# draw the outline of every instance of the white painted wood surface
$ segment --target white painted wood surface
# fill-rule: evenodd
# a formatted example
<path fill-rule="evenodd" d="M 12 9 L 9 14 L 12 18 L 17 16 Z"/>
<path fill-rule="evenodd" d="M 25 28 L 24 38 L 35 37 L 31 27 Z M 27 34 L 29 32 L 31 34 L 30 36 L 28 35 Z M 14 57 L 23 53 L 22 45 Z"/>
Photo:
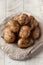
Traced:
<path fill-rule="evenodd" d="M 23 2 L 23 0 L 22 1 L 18 0 L 0 0 L 0 25 L 2 22 L 4 18 L 5 20 L 5 17 L 12 15 L 14 12 L 15 10 L 17 14 L 18 12 L 23 11 L 23 9 L 24 8 L 24 12 L 25 11 L 28 12 L 33 15 L 38 17 L 39 19 L 43 21 L 43 0 L 24 0 L 24 3 Z M 0 65 L 43 65 L 43 46 L 37 50 L 32 56 L 32 58 L 24 61 L 17 61 L 10 59 L 1 49 L 0 52 Z M 18 6 L 20 6 L 19 10 L 18 7 Z M 24 7 L 23 8 L 23 4 L 24 4 Z M 14 8 L 17 7 L 17 9 Z M 42 25 L 43 25 L 43 24 L 42 23 Z M 0 41 L 0 43 L 1 43 L 1 42 Z"/>

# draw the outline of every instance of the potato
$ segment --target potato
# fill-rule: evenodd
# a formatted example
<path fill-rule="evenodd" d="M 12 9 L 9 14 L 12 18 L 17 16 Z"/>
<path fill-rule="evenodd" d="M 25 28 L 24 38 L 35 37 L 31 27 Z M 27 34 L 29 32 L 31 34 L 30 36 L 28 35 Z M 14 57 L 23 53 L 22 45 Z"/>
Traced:
<path fill-rule="evenodd" d="M 40 37 L 40 32 L 41 34 L 40 29 L 39 27 L 36 27 L 33 32 L 32 35 L 33 38 L 36 39 Z"/>
<path fill-rule="evenodd" d="M 32 16 L 30 16 L 30 23 L 31 29 L 33 29 L 39 25 L 38 21 Z"/>
<path fill-rule="evenodd" d="M 9 27 L 7 27 L 6 29 L 5 27 L 3 38 L 4 36 L 5 41 L 10 43 L 15 41 L 15 34 L 14 33 L 10 31 Z"/>
<path fill-rule="evenodd" d="M 17 21 L 13 20 L 9 20 L 6 25 L 7 26 L 9 26 L 12 32 L 18 32 L 20 27 Z"/>
<path fill-rule="evenodd" d="M 19 16 L 20 17 L 16 17 L 18 18 L 18 22 L 21 26 L 22 25 L 28 24 L 29 20 L 28 15 L 26 14 L 21 13 Z"/>
<path fill-rule="evenodd" d="M 19 15 L 14 16 L 8 20 L 7 21 L 6 26 L 5 24 L 4 36 L 3 34 L 5 41 L 10 43 L 15 41 L 18 45 L 18 47 L 23 48 L 29 47 L 29 46 L 33 45 L 34 41 L 36 41 L 36 39 L 38 39 L 40 37 L 41 31 L 39 27 L 39 22 L 35 19 L 37 18 L 33 18 L 35 17 L 30 15 L 28 17 L 28 15 L 24 13 L 20 13 Z"/>
<path fill-rule="evenodd" d="M 33 40 L 31 38 L 27 39 L 22 38 L 18 40 L 18 47 L 23 48 L 29 47 L 29 46 L 33 45 Z"/>
<path fill-rule="evenodd" d="M 26 38 L 30 36 L 30 27 L 28 26 L 22 26 L 20 32 L 19 31 L 19 36 L 23 38 Z"/>

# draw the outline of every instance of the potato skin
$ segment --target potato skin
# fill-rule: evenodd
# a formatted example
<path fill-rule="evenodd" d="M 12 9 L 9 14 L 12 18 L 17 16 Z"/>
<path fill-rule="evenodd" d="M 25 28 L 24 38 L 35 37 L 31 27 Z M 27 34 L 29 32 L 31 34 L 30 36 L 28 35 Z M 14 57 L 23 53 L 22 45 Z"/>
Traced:
<path fill-rule="evenodd" d="M 19 15 L 20 16 L 15 19 L 19 18 L 18 19 L 18 23 L 21 25 L 24 25 L 29 23 L 29 19 L 27 14 L 22 13 Z"/>
<path fill-rule="evenodd" d="M 9 26 L 12 32 L 18 32 L 20 27 L 20 26 L 16 20 L 9 20 L 6 25 L 7 28 Z"/>
<path fill-rule="evenodd" d="M 38 27 L 36 27 L 32 33 L 33 40 L 34 39 L 38 39 L 40 37 L 41 31 L 40 33 L 40 28 Z"/>
<path fill-rule="evenodd" d="M 15 37 L 14 33 L 10 31 L 9 27 L 8 27 L 6 28 L 5 28 L 3 36 L 5 40 L 5 41 L 10 43 L 15 41 Z"/>
<path fill-rule="evenodd" d="M 28 26 L 22 26 L 20 32 L 19 31 L 19 36 L 23 38 L 26 38 L 30 36 L 30 27 Z"/>
<path fill-rule="evenodd" d="M 22 38 L 18 40 L 18 47 L 22 48 L 26 48 L 33 45 L 33 40 L 31 38 L 27 39 Z"/>
<path fill-rule="evenodd" d="M 32 16 L 30 16 L 30 23 L 31 29 L 33 29 L 39 25 L 39 22 Z"/>

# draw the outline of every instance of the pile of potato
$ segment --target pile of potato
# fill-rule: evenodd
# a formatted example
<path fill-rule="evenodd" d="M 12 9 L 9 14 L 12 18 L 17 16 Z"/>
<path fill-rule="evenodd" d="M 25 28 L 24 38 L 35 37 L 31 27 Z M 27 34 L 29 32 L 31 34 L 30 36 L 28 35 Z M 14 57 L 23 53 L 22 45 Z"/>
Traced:
<path fill-rule="evenodd" d="M 39 38 L 40 36 L 41 31 L 40 30 L 39 23 L 33 16 L 29 15 L 31 16 L 26 15 L 28 14 L 22 13 L 18 15 L 14 17 L 13 17 L 6 22 L 8 23 L 6 23 L 3 35 L 4 40 L 9 43 L 13 43 L 11 42 L 16 43 L 17 43 L 18 47 L 23 48 L 29 47 L 33 45 L 35 40 Z"/>

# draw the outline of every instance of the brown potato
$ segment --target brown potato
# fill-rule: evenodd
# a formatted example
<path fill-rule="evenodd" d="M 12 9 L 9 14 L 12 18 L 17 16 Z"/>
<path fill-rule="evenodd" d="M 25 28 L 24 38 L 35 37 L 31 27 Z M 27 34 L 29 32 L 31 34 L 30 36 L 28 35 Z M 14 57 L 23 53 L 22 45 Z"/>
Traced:
<path fill-rule="evenodd" d="M 5 27 L 4 33 L 3 38 L 4 36 L 5 41 L 11 43 L 12 42 L 16 42 L 18 45 L 18 47 L 23 48 L 25 48 L 33 45 L 35 40 L 39 38 L 41 33 L 41 31 L 39 27 L 39 23 L 33 16 L 29 15 L 31 16 L 26 15 L 28 14 L 22 13 L 18 15 L 13 17 L 6 21 L 8 22 L 4 24 L 6 24 Z"/>
<path fill-rule="evenodd" d="M 19 17 L 15 18 L 17 19 L 18 18 L 18 23 L 21 25 L 27 24 L 29 21 L 28 15 L 26 14 L 21 13 L 19 16 Z"/>
<path fill-rule="evenodd" d="M 9 20 L 6 25 L 7 26 L 9 26 L 12 32 L 18 32 L 20 27 L 20 26 L 17 21 L 13 20 Z"/>
<path fill-rule="evenodd" d="M 30 16 L 30 23 L 31 29 L 33 29 L 39 25 L 38 21 L 32 16 Z"/>
<path fill-rule="evenodd" d="M 5 26 L 7 27 L 8 26 L 12 26 L 14 21 L 10 19 L 9 19 L 6 24 Z"/>
<path fill-rule="evenodd" d="M 36 27 L 34 31 L 32 32 L 32 36 L 35 40 L 36 39 L 40 37 L 40 28 L 38 27 Z"/>
<path fill-rule="evenodd" d="M 19 31 L 19 36 L 23 38 L 26 38 L 30 36 L 30 27 L 28 26 L 22 26 L 20 32 Z"/>
<path fill-rule="evenodd" d="M 18 47 L 23 48 L 25 48 L 33 45 L 33 40 L 31 38 L 27 39 L 22 38 L 18 40 Z"/>
<path fill-rule="evenodd" d="M 5 40 L 5 41 L 10 43 L 15 41 L 15 37 L 14 33 L 10 31 L 9 27 L 8 27 L 6 28 L 5 28 L 3 36 Z"/>

